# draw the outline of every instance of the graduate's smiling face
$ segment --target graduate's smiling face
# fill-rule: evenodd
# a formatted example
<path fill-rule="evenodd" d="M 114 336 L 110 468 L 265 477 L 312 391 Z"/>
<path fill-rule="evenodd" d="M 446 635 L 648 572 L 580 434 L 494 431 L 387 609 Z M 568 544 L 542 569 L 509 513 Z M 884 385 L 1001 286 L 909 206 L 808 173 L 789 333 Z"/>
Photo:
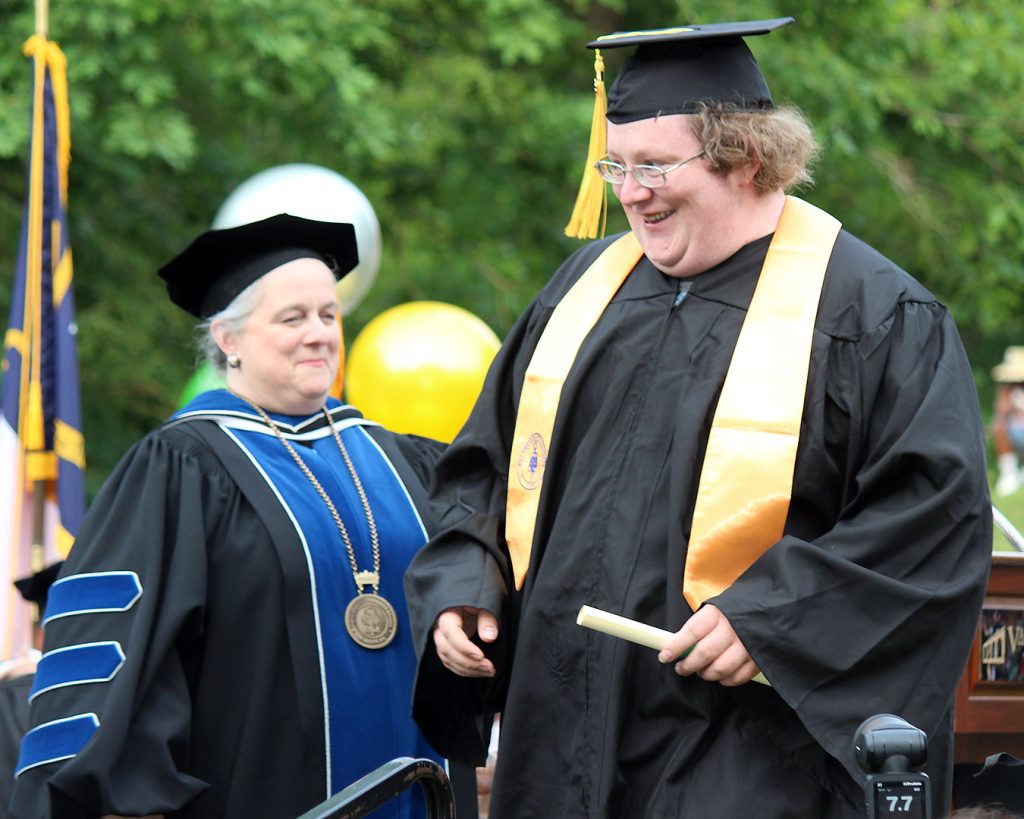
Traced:
<path fill-rule="evenodd" d="M 732 233 L 737 219 L 743 219 L 736 172 L 724 174 L 713 170 L 704 155 L 666 174 L 664 186 L 653 188 L 642 187 L 629 172 L 622 183 L 612 187 L 625 212 L 630 225 L 646 255 L 659 270 L 671 276 L 686 276 L 701 272 L 722 260 L 723 239 Z M 689 126 L 690 118 L 684 115 L 669 115 L 620 124 L 607 123 L 608 157 L 626 167 L 640 164 L 670 166 L 700 154 L 703 147 Z"/>
<path fill-rule="evenodd" d="M 334 274 L 320 259 L 302 258 L 282 265 L 259 278 L 260 293 L 259 300 L 239 332 L 233 334 L 215 323 L 210 330 L 224 353 L 238 355 L 238 368 L 228 368 L 226 375 L 228 388 L 271 411 L 294 415 L 315 413 L 324 403 L 337 373 L 340 358 L 341 332 L 337 318 L 339 310 Z"/>

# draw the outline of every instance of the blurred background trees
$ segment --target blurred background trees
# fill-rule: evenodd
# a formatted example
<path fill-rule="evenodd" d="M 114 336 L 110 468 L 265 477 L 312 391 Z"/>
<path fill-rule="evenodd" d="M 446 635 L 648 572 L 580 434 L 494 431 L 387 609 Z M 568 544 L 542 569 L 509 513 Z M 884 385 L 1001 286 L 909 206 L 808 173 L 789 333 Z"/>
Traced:
<path fill-rule="evenodd" d="M 73 141 L 69 202 L 90 494 L 129 445 L 170 413 L 194 366 L 189 318 L 168 304 L 154 270 L 211 223 L 219 206 L 238 184 L 267 167 L 290 162 L 316 163 L 345 175 L 369 197 L 382 226 L 381 268 L 371 293 L 346 320 L 346 340 L 383 309 L 409 300 L 430 299 L 458 304 L 484 319 L 500 337 L 557 265 L 578 243 L 563 236 L 584 160 L 592 105 L 592 54 L 583 44 L 603 32 L 685 23 L 794 15 L 796 24 L 750 42 L 777 97 L 806 110 L 825 145 L 815 188 L 802 192 L 928 285 L 954 312 L 976 373 L 984 413 L 991 405 L 990 371 L 1008 344 L 1024 341 L 1024 81 L 1018 50 L 1024 35 L 1024 7 L 995 0 L 858 0 L 700 3 L 663 0 L 303 0 L 219 0 L 210 4 L 179 0 L 50 0 L 50 33 L 67 55 Z M 0 0 L 0 315 L 6 320 L 25 186 L 29 68 L 20 46 L 34 30 L 32 3 Z M 613 79 L 623 55 L 608 53 L 608 76 Z M 626 227 L 613 207 L 608 232 Z"/>

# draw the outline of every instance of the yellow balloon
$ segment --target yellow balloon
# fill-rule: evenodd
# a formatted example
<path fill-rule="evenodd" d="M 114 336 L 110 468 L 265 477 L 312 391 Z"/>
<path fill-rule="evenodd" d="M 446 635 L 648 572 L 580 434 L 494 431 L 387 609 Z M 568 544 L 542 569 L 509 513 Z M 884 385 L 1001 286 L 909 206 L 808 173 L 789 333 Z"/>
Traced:
<path fill-rule="evenodd" d="M 388 309 L 372 319 L 358 335 L 349 350 L 346 363 L 345 390 L 347 400 L 367 417 L 396 432 L 416 434 L 450 442 L 465 422 L 479 394 L 488 368 L 500 345 L 500 340 L 486 323 L 469 311 L 451 304 L 431 301 L 407 302 Z"/>

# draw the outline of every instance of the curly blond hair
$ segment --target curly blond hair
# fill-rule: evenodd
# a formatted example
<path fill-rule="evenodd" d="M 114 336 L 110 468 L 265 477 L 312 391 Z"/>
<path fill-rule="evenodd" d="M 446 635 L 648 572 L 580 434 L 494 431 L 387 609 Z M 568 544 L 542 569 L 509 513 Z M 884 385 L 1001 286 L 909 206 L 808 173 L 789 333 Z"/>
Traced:
<path fill-rule="evenodd" d="M 820 151 L 810 123 L 799 109 L 791 106 L 783 106 L 757 111 L 744 111 L 720 104 L 699 103 L 697 109 L 689 118 L 690 128 L 703 147 L 711 167 L 724 173 L 746 166 L 755 160 L 761 163 L 753 181 L 757 189 L 763 191 L 786 190 L 814 183 L 810 168 Z"/>

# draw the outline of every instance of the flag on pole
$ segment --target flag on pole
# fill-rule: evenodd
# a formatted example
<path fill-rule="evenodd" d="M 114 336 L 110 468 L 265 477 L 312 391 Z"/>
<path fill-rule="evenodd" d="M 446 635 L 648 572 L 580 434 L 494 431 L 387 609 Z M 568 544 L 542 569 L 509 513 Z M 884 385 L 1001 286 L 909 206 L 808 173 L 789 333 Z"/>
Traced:
<path fill-rule="evenodd" d="M 81 431 L 72 266 L 66 219 L 70 134 L 65 58 L 57 44 L 36 33 L 26 41 L 23 51 L 33 64 L 33 88 L 27 170 L 28 186 L 15 270 L 9 323 L 5 334 L 0 423 L 0 562 L 0 660 L 23 654 L 30 645 L 32 612 L 13 587 L 13 582 L 67 555 L 84 513 L 84 441 Z"/>

